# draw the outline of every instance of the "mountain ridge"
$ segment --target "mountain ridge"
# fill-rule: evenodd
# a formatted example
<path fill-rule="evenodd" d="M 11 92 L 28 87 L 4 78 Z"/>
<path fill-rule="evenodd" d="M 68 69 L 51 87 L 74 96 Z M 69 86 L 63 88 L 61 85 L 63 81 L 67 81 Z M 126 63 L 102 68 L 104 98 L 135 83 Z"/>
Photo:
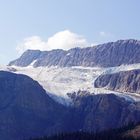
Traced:
<path fill-rule="evenodd" d="M 107 67 L 119 66 L 123 64 L 129 64 L 140 63 L 140 55 L 139 57 L 140 49 L 140 41 L 132 39 L 128 39 L 130 40 L 119 40 L 115 42 L 111 42 L 99 45 L 93 47 L 79 48 L 73 48 L 67 51 L 59 49 L 50 51 L 29 50 L 23 53 L 23 55 L 19 58 L 9 63 L 9 66 L 13 66 L 12 65 L 24 67 L 29 66 L 32 62 L 34 67 L 47 66 L 55 66 L 64 67 L 79 66 L 92 67 L 96 66 Z"/>

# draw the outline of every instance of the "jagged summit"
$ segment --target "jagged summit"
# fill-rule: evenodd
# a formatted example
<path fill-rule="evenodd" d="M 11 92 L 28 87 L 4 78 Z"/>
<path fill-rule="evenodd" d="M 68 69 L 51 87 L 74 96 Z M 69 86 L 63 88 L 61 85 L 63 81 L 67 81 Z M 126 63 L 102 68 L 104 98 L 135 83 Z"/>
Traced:
<path fill-rule="evenodd" d="M 140 41 L 132 39 L 127 39 L 129 40 L 119 40 L 115 42 L 111 42 L 99 45 L 95 47 L 79 48 L 74 48 L 67 51 L 59 49 L 58 50 L 46 51 L 33 50 L 29 50 L 25 51 L 21 57 L 9 63 L 10 66 L 14 65 L 17 66 L 24 67 L 28 66 L 32 64 L 34 67 L 47 66 L 53 66 L 66 67 L 77 66 L 92 67 L 96 66 L 107 67 L 119 66 L 123 64 L 129 64 L 140 63 Z"/>

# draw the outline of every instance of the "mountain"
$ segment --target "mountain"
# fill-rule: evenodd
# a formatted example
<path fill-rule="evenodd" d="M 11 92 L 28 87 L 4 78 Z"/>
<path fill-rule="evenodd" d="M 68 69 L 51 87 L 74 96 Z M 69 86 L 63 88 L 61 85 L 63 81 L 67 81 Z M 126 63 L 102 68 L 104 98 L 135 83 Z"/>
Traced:
<path fill-rule="evenodd" d="M 32 64 L 34 67 L 47 66 L 53 66 L 66 67 L 77 66 L 92 67 L 97 66 L 106 67 L 110 67 L 119 66 L 123 64 L 129 64 L 140 63 L 140 41 L 131 39 L 127 40 L 121 40 L 114 42 L 110 42 L 105 44 L 99 45 L 93 47 L 81 48 L 74 48 L 67 51 L 63 50 L 42 51 L 32 50 L 28 50 L 19 58 L 9 63 L 9 66 L 13 66 L 12 65 L 24 67 L 28 66 Z"/>
<path fill-rule="evenodd" d="M 68 126 L 74 127 L 76 129 L 77 127 L 82 128 L 77 130 L 79 130 L 99 132 L 99 131 L 106 130 L 114 128 L 118 128 L 122 126 L 124 126 L 130 123 L 131 122 L 139 122 L 140 118 L 140 102 L 132 102 L 128 101 L 123 98 L 120 97 L 113 94 L 103 94 L 93 95 L 86 93 L 88 92 L 79 91 L 79 92 L 75 94 L 75 93 L 71 95 L 71 96 L 73 100 L 74 108 L 73 108 L 74 113 L 72 113 L 74 118 L 74 123 L 72 118 L 71 121 L 70 119 Z M 70 125 L 71 123 L 72 125 L 72 126 Z"/>
<path fill-rule="evenodd" d="M 22 56 L 20 57 L 21 58 L 15 61 L 10 63 L 9 65 L 13 65 L 12 64 L 19 66 L 23 66 L 21 67 L 27 66 L 32 63 L 32 61 L 36 60 L 40 55 L 41 53 L 41 51 L 37 50 L 32 50 L 34 51 L 29 50 L 25 52 L 24 52 Z"/>
<path fill-rule="evenodd" d="M 25 139 L 30 137 L 41 136 L 41 135 L 53 133 L 54 131 L 56 132 L 61 129 L 61 125 L 59 120 L 60 120 L 63 115 L 63 113 L 64 107 L 57 103 L 49 97 L 46 93 L 46 92 L 37 82 L 26 76 L 3 71 L 0 71 L 0 138 L 3 140 L 19 140 Z"/>
<path fill-rule="evenodd" d="M 19 58 L 9 63 L 9 65 L 4 68 L 0 66 L 0 70 L 6 70 L 4 71 L 0 71 L 0 112 L 1 110 L 0 119 L 0 137 L 4 140 L 15 140 L 46 135 L 50 136 L 54 134 L 64 132 L 87 131 L 99 132 L 105 130 L 122 127 L 132 122 L 136 123 L 140 121 L 140 100 L 139 91 L 140 59 L 140 41 L 134 40 L 121 40 L 91 47 L 83 48 L 74 48 L 67 51 L 61 50 L 44 51 L 34 50 L 28 50 Z"/>
<path fill-rule="evenodd" d="M 96 79 L 94 84 L 96 88 L 104 88 L 115 91 L 122 92 L 127 92 L 140 94 L 140 69 L 137 70 L 123 71 L 117 73 L 101 75 Z"/>
<path fill-rule="evenodd" d="M 91 94 L 85 91 L 80 91 L 77 93 L 69 93 L 69 97 L 73 100 L 71 106 L 65 106 L 58 103 L 51 99 L 43 88 L 35 81 L 26 75 L 16 74 L 9 72 L 4 71 L 0 71 L 0 132 L 0 136 L 2 140 L 19 140 L 26 139 L 30 137 L 37 137 L 45 135 L 50 135 L 62 132 L 72 132 L 81 130 L 88 131 L 99 131 L 106 130 L 112 128 L 117 128 L 127 124 L 132 121 L 136 123 L 140 121 L 140 102 L 131 102 L 112 94 L 103 94 L 97 95 Z"/>

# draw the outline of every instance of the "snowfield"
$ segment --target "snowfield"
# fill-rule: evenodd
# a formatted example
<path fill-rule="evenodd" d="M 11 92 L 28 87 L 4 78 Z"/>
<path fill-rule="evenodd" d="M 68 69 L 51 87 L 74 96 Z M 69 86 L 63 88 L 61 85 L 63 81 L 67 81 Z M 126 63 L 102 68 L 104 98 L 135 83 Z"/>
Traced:
<path fill-rule="evenodd" d="M 40 83 L 42 86 L 52 98 L 59 102 L 64 104 L 67 105 L 71 102 L 70 98 L 66 94 L 69 93 L 75 92 L 79 90 L 86 90 L 90 92 L 90 93 L 99 94 L 108 94 L 113 93 L 126 99 L 126 100 L 133 101 L 140 101 L 140 95 L 139 95 L 135 93 L 123 93 L 111 91 L 105 89 L 97 88 L 94 87 L 94 82 L 97 77 L 102 74 L 107 74 L 116 73 L 122 71 L 127 71 L 136 69 L 140 69 L 140 64 L 133 64 L 131 65 L 124 65 L 116 67 L 105 68 L 95 67 L 83 67 L 79 66 L 77 67 L 66 67 L 62 68 L 58 67 L 39 67 L 35 68 L 31 65 L 27 67 L 23 67 L 11 66 L 12 67 L 6 66 L 0 66 L 0 70 L 4 70 L 13 72 L 19 74 L 24 74 L 29 76 Z"/>

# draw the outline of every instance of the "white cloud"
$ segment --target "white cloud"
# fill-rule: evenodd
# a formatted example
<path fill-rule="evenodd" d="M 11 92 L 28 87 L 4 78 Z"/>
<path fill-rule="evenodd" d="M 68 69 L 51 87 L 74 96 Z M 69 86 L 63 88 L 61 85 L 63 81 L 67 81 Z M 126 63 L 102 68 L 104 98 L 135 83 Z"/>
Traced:
<path fill-rule="evenodd" d="M 16 50 L 20 53 L 21 53 L 28 49 L 37 50 L 47 50 L 58 49 L 62 49 L 66 50 L 76 47 L 87 47 L 89 45 L 86 39 L 82 36 L 72 32 L 68 31 L 70 30 L 65 30 L 60 32 L 59 32 L 55 34 L 46 41 L 42 40 L 41 37 L 37 36 L 33 36 L 28 38 L 26 38 L 21 42 L 18 44 Z"/>
<path fill-rule="evenodd" d="M 39 36 L 31 36 L 33 37 L 26 38 L 21 42 L 18 44 L 16 50 L 20 53 L 21 53 L 28 49 L 37 50 L 44 50 L 47 46 L 47 42 L 43 41 Z"/>

